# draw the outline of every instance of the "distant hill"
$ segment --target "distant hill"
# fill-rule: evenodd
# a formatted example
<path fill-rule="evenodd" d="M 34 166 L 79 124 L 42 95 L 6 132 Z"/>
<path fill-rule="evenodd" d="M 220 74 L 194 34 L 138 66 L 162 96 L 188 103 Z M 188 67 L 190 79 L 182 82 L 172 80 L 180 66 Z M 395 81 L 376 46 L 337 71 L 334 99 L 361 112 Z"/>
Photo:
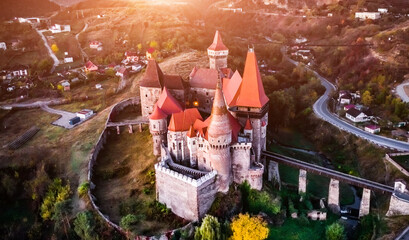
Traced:
<path fill-rule="evenodd" d="M 57 4 L 62 6 L 67 7 L 74 5 L 80 2 L 85 1 L 83 0 L 49 0 L 56 3 Z"/>
<path fill-rule="evenodd" d="M 0 19 L 4 20 L 9 19 L 16 17 L 31 17 L 42 16 L 53 11 L 59 10 L 59 6 L 56 4 L 47 0 L 0 0 Z"/>

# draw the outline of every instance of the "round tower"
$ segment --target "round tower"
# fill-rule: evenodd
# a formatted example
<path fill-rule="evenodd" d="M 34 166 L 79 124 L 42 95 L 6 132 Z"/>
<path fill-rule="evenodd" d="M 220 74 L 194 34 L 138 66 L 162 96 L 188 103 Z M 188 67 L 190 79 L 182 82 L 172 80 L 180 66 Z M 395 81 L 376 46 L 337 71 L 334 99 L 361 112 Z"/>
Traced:
<path fill-rule="evenodd" d="M 231 172 L 231 158 L 230 147 L 232 140 L 232 130 L 229 119 L 228 113 L 221 88 L 220 79 L 217 84 L 215 96 L 212 109 L 211 118 L 208 128 L 207 135 L 208 133 L 208 142 L 210 146 L 209 153 L 210 160 L 212 168 L 218 172 L 218 187 L 220 192 L 227 192 L 232 181 Z"/>
<path fill-rule="evenodd" d="M 228 48 L 225 46 L 218 31 L 216 31 L 213 42 L 207 49 L 208 53 L 210 68 L 213 69 L 219 70 L 221 68 L 227 68 L 227 60 L 229 52 Z"/>
<path fill-rule="evenodd" d="M 187 133 L 187 141 L 189 152 L 190 162 L 190 166 L 193 168 L 197 168 L 197 139 L 198 141 L 196 134 L 195 130 L 194 130 L 192 125 L 191 125 L 189 130 Z"/>
<path fill-rule="evenodd" d="M 150 132 L 153 138 L 153 151 L 155 156 L 157 156 L 161 155 L 161 143 L 166 142 L 167 126 L 167 116 L 155 103 L 154 109 L 152 113 L 149 117 L 149 126 Z"/>

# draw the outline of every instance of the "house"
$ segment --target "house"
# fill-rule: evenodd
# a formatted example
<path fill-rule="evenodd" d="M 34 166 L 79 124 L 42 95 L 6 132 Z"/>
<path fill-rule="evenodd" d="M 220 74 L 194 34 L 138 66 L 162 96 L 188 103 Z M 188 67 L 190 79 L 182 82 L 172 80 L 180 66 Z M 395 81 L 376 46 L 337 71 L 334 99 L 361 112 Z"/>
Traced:
<path fill-rule="evenodd" d="M 355 108 L 355 105 L 353 104 L 349 104 L 344 106 L 344 110 L 347 111 L 352 108 Z"/>
<path fill-rule="evenodd" d="M 99 51 L 100 47 L 102 51 L 102 43 L 98 41 L 91 41 L 89 46 L 90 46 L 91 49 L 97 49 L 99 52 L 100 50 Z"/>
<path fill-rule="evenodd" d="M 76 116 L 84 120 L 85 119 L 86 119 L 93 115 L 93 111 L 88 109 L 84 109 L 76 113 Z"/>
<path fill-rule="evenodd" d="M 132 70 L 132 71 L 139 72 L 141 69 L 142 71 L 143 66 L 139 64 L 135 64 L 137 65 L 133 65 L 131 66 Z"/>
<path fill-rule="evenodd" d="M 68 52 L 63 53 L 65 54 L 64 61 L 64 63 L 72 63 L 73 61 L 73 57 L 68 56 Z"/>
<path fill-rule="evenodd" d="M 365 126 L 365 131 L 369 132 L 373 134 L 379 133 L 380 131 L 381 130 L 379 126 L 375 125 L 369 125 Z"/>
<path fill-rule="evenodd" d="M 70 32 L 71 30 L 71 26 L 69 25 L 64 25 L 56 24 L 52 26 L 49 29 L 53 34 L 58 33 L 66 32 Z"/>
<path fill-rule="evenodd" d="M 380 12 L 356 12 L 355 14 L 355 18 L 362 20 L 372 19 L 373 20 L 380 19 L 381 17 Z"/>
<path fill-rule="evenodd" d="M 146 57 L 148 60 L 153 59 L 153 55 L 156 50 L 154 48 L 150 47 L 146 52 Z"/>
<path fill-rule="evenodd" d="M 5 42 L 0 42 L 0 49 L 7 50 L 7 46 Z"/>
<path fill-rule="evenodd" d="M 354 122 L 354 123 L 365 122 L 369 120 L 368 116 L 364 113 L 354 108 L 350 108 L 346 113 L 346 118 Z"/>
<path fill-rule="evenodd" d="M 126 60 L 129 62 L 137 62 L 139 59 L 139 57 L 138 57 L 136 52 L 128 51 L 126 53 L 125 51 Z"/>
<path fill-rule="evenodd" d="M 70 83 L 68 81 L 64 81 L 61 83 L 61 87 L 62 86 L 64 91 L 70 91 Z"/>
<path fill-rule="evenodd" d="M 333 13 L 328 13 L 327 16 L 329 17 L 333 17 Z"/>
<path fill-rule="evenodd" d="M 351 94 L 348 92 L 346 93 L 345 93 L 341 95 L 341 92 L 338 100 L 338 102 L 341 104 L 349 104 L 347 105 L 351 104 L 352 100 L 353 99 Z"/>
<path fill-rule="evenodd" d="M 388 9 L 386 8 L 378 8 L 378 12 L 382 14 L 384 14 L 388 13 Z"/>
<path fill-rule="evenodd" d="M 102 89 L 102 85 L 101 84 L 97 84 L 96 83 L 95 88 L 99 90 Z"/>
<path fill-rule="evenodd" d="M 11 75 L 14 77 L 23 77 L 28 76 L 28 72 L 27 67 L 23 66 L 15 66 L 15 67 L 11 69 Z"/>
<path fill-rule="evenodd" d="M 127 68 L 123 67 L 120 67 L 117 72 L 116 75 L 117 76 L 121 77 L 122 78 L 127 76 L 128 75 L 128 71 Z"/>
<path fill-rule="evenodd" d="M 88 61 L 85 66 L 85 71 L 88 72 L 98 71 L 98 66 L 97 66 L 93 63 L 90 61 Z"/>

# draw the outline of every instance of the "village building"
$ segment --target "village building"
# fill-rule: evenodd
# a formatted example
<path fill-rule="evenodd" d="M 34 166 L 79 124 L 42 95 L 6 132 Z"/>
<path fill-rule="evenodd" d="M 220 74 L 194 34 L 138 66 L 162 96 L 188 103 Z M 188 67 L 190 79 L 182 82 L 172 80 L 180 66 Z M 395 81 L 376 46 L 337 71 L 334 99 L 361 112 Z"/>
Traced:
<path fill-rule="evenodd" d="M 0 49 L 5 50 L 3 51 L 7 50 L 7 46 L 5 42 L 0 42 Z"/>
<path fill-rule="evenodd" d="M 70 91 L 70 83 L 67 81 L 63 81 L 61 84 L 62 88 L 63 86 L 63 91 Z"/>
<path fill-rule="evenodd" d="M 369 121 L 368 115 L 361 111 L 354 108 L 350 108 L 346 113 L 346 118 L 350 120 L 355 123 L 364 122 Z"/>
<path fill-rule="evenodd" d="M 380 133 L 381 129 L 380 126 L 374 125 L 368 125 L 364 127 L 365 131 L 369 132 L 373 134 Z"/>
<path fill-rule="evenodd" d="M 384 14 L 388 13 L 388 9 L 386 8 L 378 8 L 378 12 L 382 14 Z"/>
<path fill-rule="evenodd" d="M 356 12 L 355 14 L 355 18 L 362 20 L 372 19 L 373 20 L 380 19 L 381 17 L 381 16 L 380 12 Z"/>
<path fill-rule="evenodd" d="M 127 77 L 129 73 L 128 69 L 124 67 L 120 67 L 116 73 L 116 76 L 118 76 L 122 78 Z"/>
<path fill-rule="evenodd" d="M 85 109 L 82 110 L 76 113 L 76 116 L 82 119 L 83 120 L 84 120 L 92 116 L 93 114 L 93 110 Z"/>
<path fill-rule="evenodd" d="M 350 109 L 355 108 L 355 105 L 353 104 L 349 104 L 344 106 L 344 110 L 347 111 Z"/>
<path fill-rule="evenodd" d="M 154 50 L 156 49 L 151 47 L 147 49 L 146 54 L 146 59 L 150 60 L 153 59 L 154 59 L 154 54 L 156 50 Z"/>
<path fill-rule="evenodd" d="M 71 26 L 69 25 L 64 25 L 56 24 L 52 26 L 48 29 L 52 32 L 50 33 L 56 34 L 54 33 L 70 32 L 71 30 Z"/>
<path fill-rule="evenodd" d="M 89 61 L 88 61 L 85 66 L 85 72 L 88 72 L 86 73 L 91 72 L 98 71 L 98 66 L 96 66 L 93 62 Z"/>
<path fill-rule="evenodd" d="M 68 54 L 68 52 L 65 52 L 64 55 L 64 63 L 72 63 L 73 61 L 73 57 L 70 57 Z"/>
<path fill-rule="evenodd" d="M 102 49 L 102 43 L 98 41 L 91 41 L 89 45 L 90 49 L 95 49 L 99 51 L 103 50 Z"/>
<path fill-rule="evenodd" d="M 131 51 L 127 51 L 126 53 L 125 51 L 125 56 L 127 61 L 130 62 L 138 62 L 139 58 L 136 52 Z"/>
<path fill-rule="evenodd" d="M 208 108 L 200 108 L 200 104 L 190 109 L 186 103 L 191 101 L 180 101 L 180 97 L 167 86 L 169 79 L 162 72 L 154 60 L 150 60 L 144 78 L 141 82 L 141 102 L 142 112 L 149 113 L 149 128 L 153 138 L 154 148 L 154 154 L 160 156 L 160 162 L 155 165 L 157 187 L 156 192 L 158 201 L 165 204 L 177 215 L 189 220 L 197 220 L 205 215 L 215 198 L 217 192 L 226 193 L 233 182 L 238 184 L 247 181 L 252 188 L 260 190 L 262 186 L 262 177 L 264 170 L 260 152 L 266 148 L 266 130 L 268 123 L 268 104 L 269 100 L 265 94 L 256 57 L 253 49 L 249 49 L 247 56 L 243 77 L 237 71 L 233 74 L 231 70 L 227 70 L 227 48 L 220 45 L 221 41 L 220 34 L 216 32 L 215 40 L 210 48 L 209 61 L 211 68 L 207 69 L 194 68 L 189 78 L 189 85 L 184 89 L 186 96 L 195 97 L 199 90 L 204 93 L 202 100 L 210 102 L 210 117 L 204 118 L 201 113 L 206 114 Z"/>

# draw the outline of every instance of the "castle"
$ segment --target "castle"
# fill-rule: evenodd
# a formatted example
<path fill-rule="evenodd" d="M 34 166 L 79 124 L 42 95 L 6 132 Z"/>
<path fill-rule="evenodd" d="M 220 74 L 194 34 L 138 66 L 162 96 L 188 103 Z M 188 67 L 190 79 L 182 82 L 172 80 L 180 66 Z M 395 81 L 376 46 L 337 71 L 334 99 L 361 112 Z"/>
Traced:
<path fill-rule="evenodd" d="M 260 152 L 266 148 L 266 130 L 268 123 L 268 106 L 269 100 L 265 93 L 257 63 L 256 57 L 253 49 L 248 50 L 243 76 L 237 71 L 233 73 L 227 66 L 227 61 L 229 50 L 223 43 L 220 34 L 216 32 L 213 42 L 208 50 L 210 69 L 194 68 L 190 74 L 188 83 L 178 76 L 163 74 L 155 60 L 149 60 L 145 74 L 140 83 L 141 102 L 142 114 L 149 117 L 149 128 L 153 138 L 154 154 L 160 157 L 160 161 L 155 165 L 156 179 L 156 193 L 158 201 L 165 204 L 177 215 L 189 220 L 197 220 L 204 216 L 211 206 L 217 192 L 226 193 L 233 182 L 238 184 L 247 181 L 253 189 L 261 190 L 264 170 Z M 205 120 L 201 113 L 210 115 Z"/>

